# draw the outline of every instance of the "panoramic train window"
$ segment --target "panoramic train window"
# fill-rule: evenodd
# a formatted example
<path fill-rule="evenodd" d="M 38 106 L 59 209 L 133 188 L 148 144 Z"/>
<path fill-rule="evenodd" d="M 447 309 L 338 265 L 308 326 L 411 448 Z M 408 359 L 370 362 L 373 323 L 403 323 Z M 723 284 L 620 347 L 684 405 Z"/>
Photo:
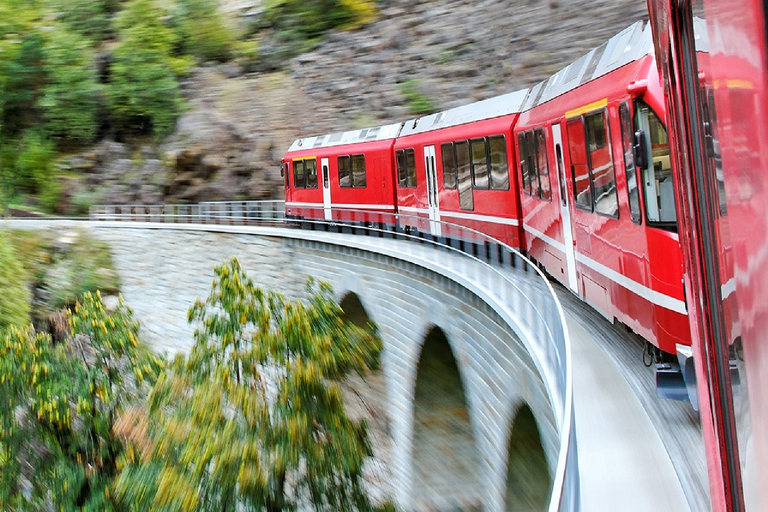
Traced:
<path fill-rule="evenodd" d="M 306 188 L 318 188 L 317 165 L 316 159 L 312 158 L 314 159 L 304 161 L 305 168 L 305 172 Z"/>
<path fill-rule="evenodd" d="M 488 137 L 489 150 L 491 169 L 491 188 L 495 190 L 509 190 L 509 170 L 507 157 L 505 137 L 503 135 Z"/>
<path fill-rule="evenodd" d="M 305 168 L 303 160 L 295 160 L 293 165 L 293 169 L 294 179 L 293 177 L 294 184 L 294 188 L 306 188 L 305 179 Z"/>
<path fill-rule="evenodd" d="M 445 143 L 441 145 L 441 149 L 443 172 L 444 187 L 447 189 L 455 189 L 457 186 L 457 171 L 456 158 L 454 152 L 454 147 L 453 143 Z"/>
<path fill-rule="evenodd" d="M 677 223 L 674 190 L 670 158 L 670 149 L 666 129 L 659 118 L 648 105 L 641 101 L 637 101 L 635 111 L 635 127 L 644 138 L 641 148 L 644 144 L 648 164 L 642 171 L 643 191 L 645 199 L 645 207 L 646 219 L 649 224 L 654 224 L 662 228 L 677 231 Z"/>
<path fill-rule="evenodd" d="M 631 220 L 637 224 L 642 224 L 639 201 L 639 192 L 633 150 L 633 136 L 631 120 L 628 106 L 625 101 L 619 108 L 619 112 L 622 140 L 622 146 L 624 157 L 624 163 L 627 185 Z"/>
<path fill-rule="evenodd" d="M 398 150 L 396 153 L 396 157 L 398 176 L 398 184 L 402 187 L 414 188 L 417 187 L 415 161 L 415 154 L 414 149 L 410 148 L 405 150 Z"/>
<path fill-rule="evenodd" d="M 489 189 L 489 175 L 485 139 L 475 139 L 470 141 L 472 164 L 471 163 L 473 182 L 473 187 L 477 189 Z"/>
<path fill-rule="evenodd" d="M 576 204 L 578 208 L 592 211 L 593 204 L 592 199 L 592 192 L 586 146 L 584 123 L 582 117 L 578 117 L 567 122 L 567 131 L 573 183 L 573 187 Z"/>
<path fill-rule="evenodd" d="M 615 174 L 610 147 L 608 143 L 608 129 L 606 111 L 602 111 L 584 116 L 589 154 L 589 167 L 590 167 L 594 201 L 593 212 L 613 217 L 618 217 L 618 201 Z"/>
<path fill-rule="evenodd" d="M 466 210 L 473 210 L 474 208 L 471 171 L 470 166 L 470 150 L 468 141 L 461 141 L 455 143 L 457 161 L 458 177 L 458 184 L 460 208 Z"/>
<path fill-rule="evenodd" d="M 352 186 L 356 188 L 362 188 L 366 187 L 366 172 L 365 159 L 364 155 L 360 154 L 361 155 L 352 155 Z"/>
<path fill-rule="evenodd" d="M 534 133 L 536 144 L 536 152 L 537 172 L 539 180 L 539 197 L 546 200 L 551 200 L 551 186 L 548 168 L 545 134 L 543 129 L 537 129 Z"/>

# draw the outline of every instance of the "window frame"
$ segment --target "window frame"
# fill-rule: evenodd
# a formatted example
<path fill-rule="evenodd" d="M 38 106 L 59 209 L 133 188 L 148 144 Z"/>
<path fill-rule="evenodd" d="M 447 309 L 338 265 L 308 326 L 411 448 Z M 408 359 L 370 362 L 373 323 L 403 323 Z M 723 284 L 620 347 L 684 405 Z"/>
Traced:
<path fill-rule="evenodd" d="M 508 154 L 505 134 L 500 134 L 486 137 L 486 142 L 489 170 L 490 190 L 502 191 L 506 191 L 510 190 L 509 165 L 509 156 Z M 497 139 L 501 141 L 501 146 L 503 149 L 504 160 L 503 164 L 504 172 L 506 179 L 502 182 L 506 185 L 503 187 L 497 187 L 494 177 L 494 165 L 492 157 L 493 153 L 491 149 L 491 143 L 492 139 Z"/>
<path fill-rule="evenodd" d="M 303 159 L 294 159 L 292 163 L 293 171 L 293 183 L 294 189 L 306 189 L 306 167 Z M 297 177 L 297 169 L 299 169 L 299 162 L 301 164 L 300 168 L 302 170 L 300 183 Z"/>
<path fill-rule="evenodd" d="M 455 149 L 455 142 L 447 142 L 441 144 L 440 148 L 441 154 L 441 161 L 443 180 L 443 185 L 446 190 L 458 190 L 458 170 L 457 157 Z M 452 165 L 452 168 L 449 173 L 445 165 L 447 156 L 449 157 Z M 449 174 L 453 176 L 452 184 L 449 184 L 446 178 Z M 449 147 L 449 153 L 445 151 Z"/>

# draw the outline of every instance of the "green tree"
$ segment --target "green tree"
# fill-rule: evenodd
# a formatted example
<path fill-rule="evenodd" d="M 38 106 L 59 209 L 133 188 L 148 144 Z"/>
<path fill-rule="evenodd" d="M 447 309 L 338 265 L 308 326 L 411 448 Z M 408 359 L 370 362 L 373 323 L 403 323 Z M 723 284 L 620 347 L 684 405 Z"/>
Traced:
<path fill-rule="evenodd" d="M 5 233 L 0 233 L 0 283 L 2 283 L 2 292 L 0 292 L 0 332 L 12 325 L 21 326 L 25 325 L 29 322 L 30 302 L 30 294 L 27 286 L 23 279 L 23 269 L 20 262 L 16 258 L 14 249 L 9 242 Z"/>
<path fill-rule="evenodd" d="M 61 24 L 55 24 L 46 34 L 46 41 L 43 60 L 47 78 L 39 104 L 48 122 L 47 129 L 55 137 L 89 142 L 96 136 L 97 124 L 96 118 L 100 89 L 94 65 L 94 57 L 88 41 L 68 30 Z"/>
<path fill-rule="evenodd" d="M 215 0 L 177 0 L 176 5 L 175 20 L 181 39 L 181 48 L 184 53 L 194 55 L 200 62 L 211 61 L 225 61 L 231 58 L 236 42 L 235 31 L 227 23 L 219 8 L 219 2 Z"/>
<path fill-rule="evenodd" d="M 308 283 L 308 302 L 287 302 L 281 295 L 256 288 L 235 259 L 215 269 L 217 279 L 205 304 L 199 301 L 189 310 L 189 321 L 200 322 L 190 356 L 177 358 L 170 371 L 161 376 L 150 395 L 146 410 L 123 430 L 137 451 L 127 453 L 127 464 L 115 486 L 121 501 L 137 510 L 266 510 L 270 512 L 294 509 L 305 499 L 317 510 L 373 510 L 362 484 L 363 463 L 372 455 L 365 422 L 348 418 L 337 382 L 351 371 L 364 372 L 377 364 L 381 343 L 375 332 L 345 323 L 328 285 Z"/>
<path fill-rule="evenodd" d="M 72 336 L 67 342 L 54 344 L 49 336 L 13 328 L 0 336 L 0 420 L 0 506 L 1 510 L 41 509 L 101 511 L 113 509 L 111 487 L 119 469 L 116 461 L 123 451 L 123 444 L 114 432 L 114 424 L 126 405 L 147 379 L 150 384 L 162 367 L 159 360 L 139 349 L 137 334 L 138 326 L 123 303 L 111 314 L 105 310 L 99 295 L 86 294 L 69 315 Z"/>
<path fill-rule="evenodd" d="M 50 0 L 50 8 L 58 12 L 60 18 L 70 29 L 92 41 L 102 41 L 112 33 L 111 17 L 118 7 L 118 0 Z"/>
<path fill-rule="evenodd" d="M 174 32 L 162 22 L 169 14 L 156 4 L 155 0 L 129 0 L 123 11 L 117 16 L 118 42 L 112 54 L 112 63 L 110 69 L 110 81 L 107 87 L 108 104 L 113 118 L 119 129 L 153 134 L 158 137 L 163 137 L 172 131 L 183 104 L 176 75 L 184 72 L 190 61 L 172 55 L 179 40 Z"/>

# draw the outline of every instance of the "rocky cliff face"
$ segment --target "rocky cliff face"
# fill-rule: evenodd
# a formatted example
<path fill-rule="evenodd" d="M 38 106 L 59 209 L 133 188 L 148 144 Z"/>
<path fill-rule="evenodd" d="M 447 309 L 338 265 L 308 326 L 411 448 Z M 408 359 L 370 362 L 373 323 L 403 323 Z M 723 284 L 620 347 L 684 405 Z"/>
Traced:
<path fill-rule="evenodd" d="M 380 20 L 359 30 L 329 34 L 315 49 L 281 64 L 283 71 L 249 73 L 236 63 L 196 69 L 183 86 L 190 108 L 179 119 L 175 133 L 160 146 L 128 150 L 126 146 L 107 142 L 73 162 L 90 176 L 90 188 L 101 202 L 129 203 L 192 202 L 211 200 L 280 198 L 283 194 L 278 162 L 294 138 L 407 120 L 426 105 L 437 111 L 527 87 L 546 78 L 635 21 L 647 18 L 646 4 L 642 1 L 618 0 L 380 0 Z M 261 0 L 222 0 L 223 9 L 250 23 L 261 14 Z M 274 60 L 274 47 L 267 37 L 261 43 L 263 61 Z"/>

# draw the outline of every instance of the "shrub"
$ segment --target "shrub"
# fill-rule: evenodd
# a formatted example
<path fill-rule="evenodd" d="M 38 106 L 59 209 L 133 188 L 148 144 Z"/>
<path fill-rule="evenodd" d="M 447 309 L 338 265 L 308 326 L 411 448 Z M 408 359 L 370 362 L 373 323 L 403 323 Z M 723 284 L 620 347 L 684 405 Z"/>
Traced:
<path fill-rule="evenodd" d="M 105 310 L 99 296 L 87 294 L 68 317 L 72 336 L 68 341 L 54 344 L 48 336 L 14 328 L 0 337 L 0 396 L 4 405 L 0 410 L 0 507 L 4 510 L 72 510 L 101 511 L 114 509 L 110 489 L 118 470 L 116 462 L 123 451 L 123 444 L 113 431 L 116 418 L 138 393 L 147 379 L 150 385 L 163 366 L 159 360 L 140 350 L 137 335 L 138 325 L 132 318 L 131 312 L 123 303 L 111 314 Z"/>
<path fill-rule="evenodd" d="M 211 61 L 217 61 L 222 62 L 230 59 L 236 46 L 236 36 L 231 26 L 227 26 L 227 22 L 219 9 L 219 3 L 215 0 L 177 0 L 175 20 L 181 39 L 181 48 L 183 53 L 194 55 L 200 62 Z"/>
<path fill-rule="evenodd" d="M 71 139 L 87 143 L 94 139 L 97 129 L 97 122 L 96 118 L 100 89 L 93 63 L 94 57 L 87 41 L 59 24 L 46 33 L 46 42 L 43 54 L 44 66 L 48 79 L 39 102 L 41 108 L 48 123 L 47 130 L 55 137 Z"/>
<path fill-rule="evenodd" d="M 172 131 L 183 104 L 175 72 L 184 72 L 187 62 L 174 57 L 172 51 L 178 41 L 174 32 L 161 21 L 168 15 L 152 0 L 130 0 L 117 18 L 119 41 L 112 55 L 113 60 L 110 70 L 110 82 L 106 88 L 110 112 L 119 129 L 153 134 L 157 137 L 163 137 Z"/>
<path fill-rule="evenodd" d="M 23 326 L 29 322 L 30 304 L 30 294 L 27 286 L 23 279 L 24 275 L 22 265 L 16 257 L 15 250 L 8 240 L 7 232 L 0 232 L 0 283 L 2 283 L 2 292 L 0 292 L 0 331 L 5 329 L 12 325 Z"/>

